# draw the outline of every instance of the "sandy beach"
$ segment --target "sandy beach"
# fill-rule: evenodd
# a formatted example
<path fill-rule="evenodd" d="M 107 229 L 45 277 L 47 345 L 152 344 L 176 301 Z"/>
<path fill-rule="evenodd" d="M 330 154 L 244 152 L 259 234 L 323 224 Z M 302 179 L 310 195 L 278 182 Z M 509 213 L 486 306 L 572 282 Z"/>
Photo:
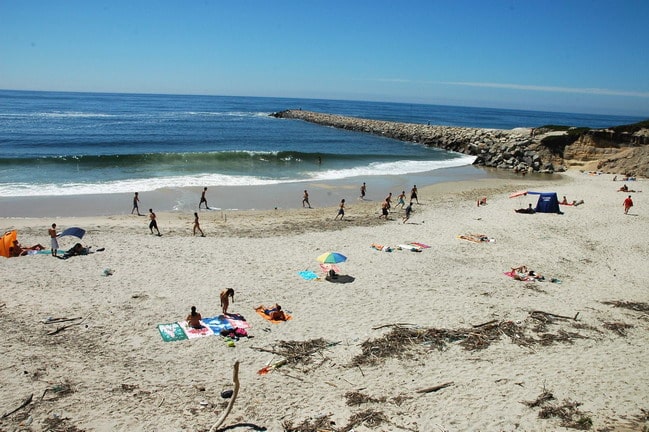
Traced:
<path fill-rule="evenodd" d="M 161 237 L 149 234 L 147 218 L 130 215 L 43 217 L 46 211 L 29 218 L 14 216 L 0 218 L 2 231 L 16 229 L 22 245 L 48 244 L 47 229 L 54 221 L 60 230 L 77 225 L 88 231 L 81 243 L 103 251 L 62 260 L 45 254 L 0 260 L 3 277 L 0 292 L 1 363 L 0 382 L 0 431 L 208 431 L 229 404 L 220 394 L 233 387 L 233 365 L 239 360 L 239 392 L 221 430 L 316 431 L 558 431 L 577 426 L 602 431 L 647 430 L 649 418 L 649 310 L 642 310 L 649 302 L 649 237 L 645 180 L 629 182 L 635 204 L 626 216 L 621 205 L 626 195 L 610 174 L 593 175 L 572 171 L 548 179 L 517 177 L 446 183 L 420 188 L 419 203 L 408 223 L 401 223 L 402 211 L 392 212 L 388 221 L 379 219 L 380 200 L 360 201 L 357 188 L 349 191 L 345 220 L 335 222 L 336 207 L 330 206 L 199 213 L 206 237 L 192 236 L 192 212 L 158 212 Z M 204 318 L 220 315 L 219 292 L 227 287 L 236 291 L 229 311 L 243 315 L 251 327 L 232 347 L 219 335 L 164 342 L 156 326 L 183 320 L 194 304 Z M 508 197 L 517 190 L 549 191 L 585 204 L 560 207 L 564 214 L 517 214 L 513 210 L 536 202 L 537 196 Z M 297 272 L 310 270 L 323 277 L 315 257 L 336 250 L 349 258 L 338 267 L 354 281 L 343 283 L 303 279 Z M 255 313 L 256 306 L 280 303 L 293 319 L 276 325 Z M 503 274 L 521 264 L 544 275 L 545 281 L 519 281 Z M 431 246 L 418 252 L 396 248 L 411 241 Z M 472 242 L 457 237 L 477 233 L 492 241 Z M 66 236 L 59 241 L 64 250 L 78 240 Z M 392 247 L 392 252 L 378 251 L 372 244 Z M 487 196 L 487 205 L 476 206 L 477 198 Z M 257 373 L 268 365 L 277 365 L 265 374 Z M 78 318 L 57 323 L 47 318 Z"/>

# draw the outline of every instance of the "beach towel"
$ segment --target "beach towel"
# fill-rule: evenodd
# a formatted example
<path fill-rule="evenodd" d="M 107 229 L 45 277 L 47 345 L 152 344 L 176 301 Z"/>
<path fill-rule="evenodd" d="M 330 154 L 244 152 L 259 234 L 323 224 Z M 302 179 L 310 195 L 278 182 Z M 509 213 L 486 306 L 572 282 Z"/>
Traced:
<path fill-rule="evenodd" d="M 458 235 L 457 238 L 473 242 L 480 243 L 492 243 L 496 241 L 494 238 L 490 238 L 483 234 L 476 234 L 471 233 L 463 235 Z"/>
<path fill-rule="evenodd" d="M 403 250 L 408 250 L 414 252 L 422 252 L 422 247 L 413 245 L 411 244 L 401 244 L 397 246 L 398 249 Z"/>
<path fill-rule="evenodd" d="M 424 249 L 430 248 L 431 246 L 418 242 L 408 242 L 409 245 L 417 246 L 418 247 Z"/>
<path fill-rule="evenodd" d="M 527 276 L 523 277 L 521 275 L 521 279 L 515 279 L 518 280 L 531 282 L 535 281 L 533 280 L 535 279 Z M 511 278 L 514 278 L 514 275 L 517 273 L 514 271 L 507 271 L 509 272 L 504 272 L 505 275 Z"/>
<path fill-rule="evenodd" d="M 247 329 L 251 328 L 251 326 L 245 319 L 241 314 L 228 314 L 228 315 L 224 317 L 228 322 L 234 329 L 238 328 Z"/>
<path fill-rule="evenodd" d="M 193 328 L 188 325 L 187 321 L 181 321 L 177 323 L 182 329 L 185 333 L 188 339 L 193 339 L 202 337 L 207 336 L 211 336 L 215 334 L 210 327 L 209 327 L 201 320 L 202 327 L 197 329 L 198 328 Z"/>
<path fill-rule="evenodd" d="M 214 334 L 220 334 L 224 330 L 229 330 L 234 329 L 230 323 L 223 315 L 213 317 L 205 318 L 202 321 L 205 325 L 211 329 Z"/>
<path fill-rule="evenodd" d="M 187 340 L 188 338 L 181 326 L 176 322 L 172 323 L 164 324 L 159 324 L 157 327 L 163 341 L 167 342 L 183 340 Z"/>
<path fill-rule="evenodd" d="M 256 308 L 255 307 L 255 311 L 263 318 L 275 324 L 278 324 L 292 319 L 291 315 L 285 312 L 284 313 L 284 314 L 286 318 L 285 320 L 273 320 L 269 315 L 264 312 L 267 308 L 264 306 L 260 306 Z"/>
<path fill-rule="evenodd" d="M 318 277 L 316 273 L 312 271 L 309 270 L 305 271 L 301 271 L 297 273 L 304 279 L 309 281 L 314 279 L 318 279 Z"/>

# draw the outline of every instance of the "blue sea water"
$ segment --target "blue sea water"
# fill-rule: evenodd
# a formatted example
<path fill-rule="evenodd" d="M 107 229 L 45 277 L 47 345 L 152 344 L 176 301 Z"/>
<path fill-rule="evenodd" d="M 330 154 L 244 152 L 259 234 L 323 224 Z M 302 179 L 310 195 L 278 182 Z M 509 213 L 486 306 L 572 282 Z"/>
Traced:
<path fill-rule="evenodd" d="M 576 126 L 605 127 L 638 122 L 640 118 L 630 117 L 408 104 L 348 101 L 244 97 L 0 91 L 0 196 L 70 195 L 140 191 L 191 186 L 257 185 L 420 173 L 470 164 L 474 158 L 409 143 L 358 133 L 319 126 L 299 121 L 278 119 L 268 116 L 273 112 L 294 108 L 366 118 L 418 123 L 504 129 L 555 124 Z"/>

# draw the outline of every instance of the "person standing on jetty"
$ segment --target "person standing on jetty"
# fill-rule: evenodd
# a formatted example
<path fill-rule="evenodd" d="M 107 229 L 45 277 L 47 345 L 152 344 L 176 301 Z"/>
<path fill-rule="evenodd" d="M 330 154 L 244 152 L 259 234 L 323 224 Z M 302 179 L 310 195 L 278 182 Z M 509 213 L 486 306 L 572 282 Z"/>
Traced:
<path fill-rule="evenodd" d="M 302 203 L 303 208 L 307 206 L 309 207 L 307 208 L 312 208 L 309 201 L 309 195 L 307 191 L 308 190 L 304 190 L 303 198 Z"/>
<path fill-rule="evenodd" d="M 51 255 L 53 256 L 57 256 L 57 251 L 59 247 L 57 237 L 58 237 L 56 229 L 56 225 L 54 222 L 49 230 L 48 228 L 48 233 L 51 239 Z"/>
<path fill-rule="evenodd" d="M 138 216 L 143 216 L 143 215 L 139 213 L 139 199 L 138 192 L 135 192 L 133 199 L 133 207 L 131 213 L 132 214 L 136 211 Z"/>
<path fill-rule="evenodd" d="M 345 208 L 345 199 L 342 199 L 339 205 L 339 209 L 337 214 L 334 219 L 335 221 L 340 215 L 340 220 L 343 220 L 345 212 L 344 210 Z"/>
<path fill-rule="evenodd" d="M 418 192 L 417 187 L 415 184 L 411 190 L 410 202 L 411 201 L 415 200 L 417 204 L 419 204 L 418 197 Z"/>
<path fill-rule="evenodd" d="M 363 200 L 365 199 L 366 191 L 366 184 L 364 181 L 360 189 L 360 199 Z"/>
<path fill-rule="evenodd" d="M 204 203 L 205 204 L 205 208 L 206 210 L 210 210 L 210 209 L 207 202 L 206 195 L 207 187 L 204 187 L 203 191 L 202 192 L 199 204 L 199 210 L 201 209 L 201 205 Z"/>
<path fill-rule="evenodd" d="M 157 232 L 157 236 L 161 236 L 161 234 L 158 228 L 157 224 L 156 215 L 151 208 L 150 210 L 149 208 L 149 218 L 150 220 L 149 227 L 152 235 L 153 234 L 153 230 L 154 228 Z"/>
<path fill-rule="evenodd" d="M 623 203 L 624 209 L 624 214 L 628 214 L 628 212 L 633 205 L 634 205 L 630 194 L 624 201 Z"/>

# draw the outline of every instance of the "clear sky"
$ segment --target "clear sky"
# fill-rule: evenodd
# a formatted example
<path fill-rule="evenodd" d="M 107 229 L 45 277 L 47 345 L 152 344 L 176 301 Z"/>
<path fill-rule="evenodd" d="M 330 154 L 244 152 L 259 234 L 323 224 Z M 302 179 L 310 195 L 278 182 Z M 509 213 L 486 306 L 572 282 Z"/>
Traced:
<path fill-rule="evenodd" d="M 649 116 L 649 0 L 281 0 L 189 0 L 185 1 L 113 0 L 0 0 L 0 87 L 4 89 L 295 97 L 382 101 Z"/>

